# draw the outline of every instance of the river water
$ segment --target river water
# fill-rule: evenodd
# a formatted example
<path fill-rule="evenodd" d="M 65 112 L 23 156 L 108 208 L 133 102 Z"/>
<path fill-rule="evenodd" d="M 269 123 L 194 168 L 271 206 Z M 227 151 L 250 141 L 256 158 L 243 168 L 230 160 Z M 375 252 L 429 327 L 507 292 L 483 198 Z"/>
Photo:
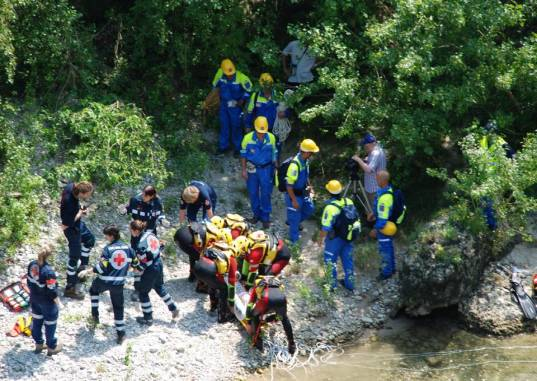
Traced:
<path fill-rule="evenodd" d="M 522 335 L 502 339 L 470 333 L 457 323 L 455 312 L 446 311 L 431 317 L 416 319 L 401 317 L 390 322 L 386 328 L 360 340 L 360 342 L 319 358 L 319 364 L 301 367 L 288 371 L 275 369 L 267 370 L 261 379 L 322 381 L 337 380 L 485 380 L 535 380 L 537 376 L 537 335 Z"/>

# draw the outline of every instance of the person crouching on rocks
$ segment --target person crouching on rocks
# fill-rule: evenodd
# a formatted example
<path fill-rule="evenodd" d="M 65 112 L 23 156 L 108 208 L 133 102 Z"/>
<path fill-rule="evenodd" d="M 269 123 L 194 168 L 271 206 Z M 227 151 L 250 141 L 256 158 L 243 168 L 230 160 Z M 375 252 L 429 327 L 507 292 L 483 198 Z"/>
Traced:
<path fill-rule="evenodd" d="M 61 351 L 62 345 L 58 343 L 56 336 L 57 321 L 59 314 L 59 302 L 58 287 L 55 270 L 46 262 L 52 254 L 51 249 L 47 247 L 40 251 L 37 260 L 30 261 L 27 271 L 27 279 L 30 292 L 30 298 L 31 314 L 33 319 L 32 326 L 32 336 L 35 342 L 35 348 L 34 353 L 41 353 L 45 348 L 42 331 L 43 325 L 45 326 L 46 349 L 49 357 Z"/>
<path fill-rule="evenodd" d="M 250 290 L 250 299 L 247 307 L 246 318 L 250 323 L 247 329 L 253 341 L 254 346 L 263 352 L 263 341 L 261 331 L 262 323 L 277 320 L 281 320 L 288 342 L 288 350 L 290 354 L 294 354 L 296 350 L 296 345 L 294 341 L 292 326 L 287 314 L 287 302 L 285 294 L 283 292 L 283 286 L 278 278 L 273 276 L 260 276 L 255 280 L 255 284 Z"/>
<path fill-rule="evenodd" d="M 136 247 L 134 248 L 139 265 L 139 269 L 142 273 L 139 286 L 139 298 L 143 315 L 135 318 L 139 324 L 151 326 L 153 324 L 152 305 L 149 296 L 150 290 L 155 290 L 165 303 L 172 314 L 172 319 L 178 318 L 179 312 L 171 296 L 166 290 L 164 286 L 163 265 L 160 255 L 161 251 L 161 244 L 157 237 L 151 232 L 144 232 L 145 228 L 145 224 L 137 219 L 130 222 L 130 231 L 132 236 L 136 237 L 141 236 Z"/>

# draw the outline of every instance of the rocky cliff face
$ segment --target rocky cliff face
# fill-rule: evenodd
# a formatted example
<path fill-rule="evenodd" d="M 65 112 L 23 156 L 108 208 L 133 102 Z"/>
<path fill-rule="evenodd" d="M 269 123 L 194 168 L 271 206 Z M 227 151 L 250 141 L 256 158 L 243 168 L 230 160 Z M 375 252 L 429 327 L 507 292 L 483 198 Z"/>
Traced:
<path fill-rule="evenodd" d="M 449 225 L 446 218 L 440 218 L 428 224 L 414 243 L 410 246 L 406 255 L 402 255 L 401 280 L 401 287 L 402 305 L 405 312 L 413 316 L 427 315 L 434 309 L 457 305 L 463 298 L 474 290 L 483 271 L 490 257 L 488 250 L 482 244 L 478 244 L 470 234 L 457 230 Z"/>

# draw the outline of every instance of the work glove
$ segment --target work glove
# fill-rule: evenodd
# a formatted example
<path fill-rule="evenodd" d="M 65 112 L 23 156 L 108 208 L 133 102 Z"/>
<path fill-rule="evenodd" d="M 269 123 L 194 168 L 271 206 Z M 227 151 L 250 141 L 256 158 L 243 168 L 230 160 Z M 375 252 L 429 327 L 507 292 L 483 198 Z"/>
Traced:
<path fill-rule="evenodd" d="M 82 280 L 84 280 L 91 276 L 93 273 L 93 269 L 89 268 L 84 270 L 83 270 L 78 273 L 78 278 Z"/>
<path fill-rule="evenodd" d="M 171 225 L 170 221 L 165 218 L 163 218 L 159 220 L 161 225 L 166 228 L 169 228 Z"/>

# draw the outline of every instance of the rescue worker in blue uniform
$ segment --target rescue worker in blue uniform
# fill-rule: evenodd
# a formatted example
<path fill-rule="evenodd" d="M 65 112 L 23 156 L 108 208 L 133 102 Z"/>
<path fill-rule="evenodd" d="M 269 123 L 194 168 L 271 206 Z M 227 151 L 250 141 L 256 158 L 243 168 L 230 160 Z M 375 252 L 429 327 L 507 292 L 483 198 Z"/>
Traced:
<path fill-rule="evenodd" d="M 374 230 L 378 243 L 379 252 L 381 256 L 381 270 L 378 279 L 383 280 L 390 278 L 396 271 L 395 257 L 393 239 L 393 235 L 385 234 L 388 223 L 391 223 L 390 219 L 393 209 L 394 199 L 393 190 L 389 182 L 390 176 L 387 171 L 379 171 L 376 176 L 379 189 L 374 204 L 374 214 L 368 217 L 369 220 L 375 220 Z"/>
<path fill-rule="evenodd" d="M 125 338 L 124 301 L 123 289 L 130 265 L 136 266 L 136 256 L 132 248 L 127 244 L 121 241 L 119 229 L 115 226 L 106 226 L 103 231 L 105 238 L 109 243 L 103 250 L 100 261 L 92 268 L 84 271 L 91 271 L 97 274 L 96 278 L 93 281 L 89 291 L 91 298 L 91 312 L 93 320 L 95 324 L 99 324 L 99 295 L 106 291 L 109 291 L 113 309 L 114 317 L 114 323 L 117 334 L 117 343 L 121 344 Z"/>
<path fill-rule="evenodd" d="M 271 199 L 277 155 L 276 140 L 273 134 L 268 131 L 268 123 L 267 118 L 263 116 L 258 116 L 255 121 L 255 130 L 247 134 L 242 141 L 241 157 L 242 177 L 246 180 L 253 216 L 251 222 L 255 224 L 260 220 L 262 222 L 265 229 L 270 227 L 270 214 L 272 210 Z"/>
<path fill-rule="evenodd" d="M 483 150 L 487 151 L 491 154 L 498 150 L 504 151 L 506 157 L 510 159 L 514 157 L 515 152 L 503 138 L 498 133 L 498 127 L 496 121 L 492 121 L 487 122 L 484 128 L 484 134 L 480 140 L 480 145 Z M 483 212 L 488 228 L 493 231 L 497 229 L 497 223 L 493 200 L 489 197 L 484 197 L 483 200 L 484 207 L 483 208 Z M 490 172 L 494 171 L 495 163 L 491 162 L 488 169 Z"/>
<path fill-rule="evenodd" d="M 156 189 L 151 184 L 143 188 L 141 193 L 131 198 L 128 205 L 124 206 L 120 213 L 123 214 L 130 214 L 133 220 L 140 220 L 146 224 L 146 231 L 152 232 L 153 234 L 157 235 L 157 223 L 159 222 L 164 226 L 169 226 L 170 224 L 165 217 L 160 197 L 158 197 Z M 131 294 L 131 301 L 138 301 L 138 294 L 137 290 L 140 279 L 140 273 L 134 271 L 134 286 L 135 292 Z M 137 246 L 136 237 L 131 237 L 131 247 Z"/>
<path fill-rule="evenodd" d="M 285 195 L 285 199 L 287 210 L 287 222 L 289 225 L 289 238 L 292 243 L 299 241 L 299 232 L 301 223 L 306 219 L 313 214 L 314 210 L 313 198 L 314 194 L 309 179 L 309 160 L 313 154 L 319 152 L 319 148 L 313 140 L 309 139 L 304 139 L 300 145 L 300 151 L 289 165 L 286 175 L 286 181 L 287 191 Z"/>
<path fill-rule="evenodd" d="M 250 97 L 247 109 L 247 113 L 245 119 L 245 126 L 248 131 L 253 129 L 256 118 L 260 116 L 267 118 L 269 132 L 272 132 L 276 119 L 277 118 L 284 118 L 289 117 L 289 111 L 281 112 L 279 114 L 277 110 L 279 103 L 276 99 L 273 87 L 273 77 L 268 73 L 262 73 L 259 79 L 259 82 L 262 90 L 253 93 Z"/>
<path fill-rule="evenodd" d="M 82 300 L 85 296 L 75 288 L 78 281 L 77 273 L 85 269 L 88 263 L 90 252 L 95 244 L 95 238 L 81 218 L 87 215 L 87 208 L 80 205 L 80 200 L 86 200 L 90 198 L 93 192 L 93 185 L 85 181 L 77 183 L 70 183 L 63 190 L 61 198 L 60 213 L 63 231 L 68 241 L 69 253 L 69 258 L 67 266 L 67 281 L 64 296 Z"/>
<path fill-rule="evenodd" d="M 145 187 L 141 193 L 131 198 L 128 204 L 123 211 L 128 214 L 130 214 L 133 220 L 139 220 L 146 223 L 146 231 L 150 231 L 157 236 L 157 222 L 161 222 L 164 226 L 166 222 L 160 197 L 158 197 L 156 190 L 153 186 L 149 185 Z"/>
<path fill-rule="evenodd" d="M 202 210 L 202 220 L 208 220 L 214 216 L 214 214 L 217 202 L 217 196 L 215 190 L 208 184 L 204 182 L 196 180 L 190 182 L 189 186 L 185 188 L 181 196 L 181 200 L 179 218 L 179 222 L 183 223 L 187 217 L 189 222 L 197 222 L 197 215 L 200 209 Z"/>
<path fill-rule="evenodd" d="M 353 200 L 342 196 L 343 187 L 338 180 L 332 180 L 326 184 L 326 188 L 331 197 L 327 202 L 322 215 L 321 224 L 321 231 L 319 235 L 319 244 L 324 246 L 324 262 L 327 268 L 332 274 L 332 289 L 336 289 L 338 284 L 337 279 L 337 261 L 340 257 L 345 276 L 341 283 L 346 289 L 353 291 L 355 287 L 355 275 L 353 257 L 352 253 L 353 249 L 352 240 L 348 240 L 347 237 L 338 236 L 338 232 L 335 231 L 335 224 L 344 207 L 348 205 L 353 205 Z M 359 230 L 359 219 L 355 223 Z"/>
<path fill-rule="evenodd" d="M 235 153 L 238 157 L 242 138 L 242 128 L 241 123 L 242 105 L 248 100 L 252 86 L 250 79 L 244 74 L 236 69 L 232 61 L 228 59 L 224 59 L 212 82 L 212 86 L 219 89 L 220 103 L 219 115 L 220 123 L 220 134 L 218 148 L 218 153 L 223 153 L 230 147 L 230 138 Z"/>
<path fill-rule="evenodd" d="M 163 265 L 161 258 L 160 259 L 161 246 L 160 242 L 156 236 L 150 232 L 144 232 L 145 227 L 143 222 L 139 221 L 131 221 L 130 226 L 130 231 L 132 235 L 141 237 L 138 243 L 137 247 L 133 248 L 136 254 L 136 257 L 139 263 L 139 267 L 142 272 L 139 288 L 139 298 L 143 315 L 135 318 L 139 324 L 151 326 L 153 324 L 152 305 L 149 296 L 150 290 L 155 290 L 166 304 L 174 319 L 179 316 L 179 312 L 172 297 L 166 290 L 164 286 Z"/>
<path fill-rule="evenodd" d="M 30 303 L 32 319 L 32 325 L 31 330 L 35 345 L 34 353 L 41 353 L 45 348 L 45 343 L 42 332 L 43 324 L 45 327 L 45 333 L 47 353 L 50 356 L 61 351 L 61 344 L 59 344 L 55 335 L 59 313 L 59 300 L 57 278 L 56 274 L 52 267 L 48 264 L 47 259 L 52 255 L 52 251 L 48 248 L 44 248 L 38 255 L 38 259 L 30 262 L 27 269 L 27 280 L 30 293 Z"/>

